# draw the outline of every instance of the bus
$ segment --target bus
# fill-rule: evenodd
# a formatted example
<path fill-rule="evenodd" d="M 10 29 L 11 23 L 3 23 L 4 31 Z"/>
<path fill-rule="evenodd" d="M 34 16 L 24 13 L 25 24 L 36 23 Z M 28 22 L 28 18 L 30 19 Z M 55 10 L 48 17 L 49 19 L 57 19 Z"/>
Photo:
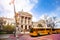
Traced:
<path fill-rule="evenodd" d="M 60 28 L 42 28 L 38 27 L 34 27 L 30 29 L 30 36 L 37 36 L 44 35 L 55 34 L 60 33 Z"/>

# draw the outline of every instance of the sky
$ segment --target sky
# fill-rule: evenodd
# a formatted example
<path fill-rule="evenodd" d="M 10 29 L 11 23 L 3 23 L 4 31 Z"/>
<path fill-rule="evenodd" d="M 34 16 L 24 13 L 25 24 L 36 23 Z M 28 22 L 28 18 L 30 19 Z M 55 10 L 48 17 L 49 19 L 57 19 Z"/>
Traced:
<path fill-rule="evenodd" d="M 21 11 L 23 9 L 24 12 L 30 12 L 28 13 L 32 14 L 33 18 L 31 19 L 34 21 L 38 21 L 42 15 L 48 14 L 46 15 L 51 16 L 55 16 L 59 18 L 60 14 L 60 0 L 15 0 L 14 5 L 15 3 L 15 6 L 16 12 Z M 13 18 L 14 16 L 13 4 L 10 4 L 12 0 L 0 0 L 0 16 L 3 17 Z"/>

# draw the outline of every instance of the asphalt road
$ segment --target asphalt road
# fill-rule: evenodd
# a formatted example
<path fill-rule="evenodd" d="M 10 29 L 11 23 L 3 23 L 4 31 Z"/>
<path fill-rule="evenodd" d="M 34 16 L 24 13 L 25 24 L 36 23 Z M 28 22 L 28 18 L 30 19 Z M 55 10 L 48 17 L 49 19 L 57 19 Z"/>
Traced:
<path fill-rule="evenodd" d="M 60 34 L 55 34 L 42 36 L 35 37 L 31 37 L 31 36 L 26 34 L 24 35 L 19 35 L 19 37 L 17 38 L 12 36 L 12 35 L 8 38 L 5 40 L 60 40 Z"/>

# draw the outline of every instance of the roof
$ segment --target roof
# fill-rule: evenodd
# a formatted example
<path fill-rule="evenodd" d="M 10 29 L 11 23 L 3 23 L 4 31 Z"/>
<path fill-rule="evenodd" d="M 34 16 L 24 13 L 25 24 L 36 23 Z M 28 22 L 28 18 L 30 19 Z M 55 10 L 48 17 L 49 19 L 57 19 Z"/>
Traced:
<path fill-rule="evenodd" d="M 15 20 L 12 18 L 1 17 L 0 18 L 10 20 Z"/>
<path fill-rule="evenodd" d="M 21 15 L 31 16 L 33 15 L 27 12 L 21 12 L 23 11 L 19 12 L 21 11 L 17 12 Z"/>

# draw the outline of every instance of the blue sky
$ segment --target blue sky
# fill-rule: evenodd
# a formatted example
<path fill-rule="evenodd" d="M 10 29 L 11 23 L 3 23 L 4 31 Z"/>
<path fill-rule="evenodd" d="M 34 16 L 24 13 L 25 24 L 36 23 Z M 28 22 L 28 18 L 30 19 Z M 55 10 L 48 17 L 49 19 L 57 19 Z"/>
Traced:
<path fill-rule="evenodd" d="M 46 15 L 51 16 L 55 16 L 59 18 L 60 14 L 60 0 L 15 0 L 16 12 L 17 10 L 17 12 L 22 10 L 23 8 L 23 11 L 29 12 L 33 15 L 33 19 L 31 20 L 35 21 L 38 21 L 42 15 L 48 14 Z M 12 0 L 7 0 L 3 1 L 5 0 L 0 0 L 0 16 L 9 17 L 13 17 L 14 16 L 13 9 L 13 5 L 9 5 L 9 4 L 11 1 Z"/>
<path fill-rule="evenodd" d="M 46 14 L 50 16 L 54 16 L 59 17 L 60 15 L 60 0 L 39 0 L 38 2 L 32 10 L 32 12 L 34 12 L 36 16 L 37 14 L 37 17 L 41 17 L 39 16 Z"/>

